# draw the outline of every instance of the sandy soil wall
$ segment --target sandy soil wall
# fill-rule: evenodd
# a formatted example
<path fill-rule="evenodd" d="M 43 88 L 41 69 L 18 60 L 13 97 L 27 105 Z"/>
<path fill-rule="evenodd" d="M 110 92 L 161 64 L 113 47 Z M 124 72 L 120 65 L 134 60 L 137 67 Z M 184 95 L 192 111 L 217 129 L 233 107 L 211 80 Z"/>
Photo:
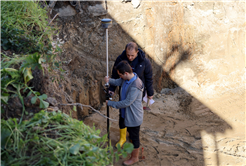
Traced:
<path fill-rule="evenodd" d="M 182 105 L 180 100 L 178 105 L 180 108 L 184 106 L 198 116 L 207 116 L 209 111 L 224 123 L 210 132 L 203 127 L 198 130 L 201 137 L 202 154 L 203 160 L 200 164 L 209 165 L 242 165 L 245 160 L 245 150 L 239 148 L 245 143 L 245 2 L 240 1 L 226 2 L 191 2 L 144 1 L 138 2 L 132 0 L 132 2 L 112 1 L 80 2 L 83 11 L 79 14 L 65 2 L 58 2 L 53 10 L 52 17 L 57 13 L 62 13 L 57 23 L 60 27 L 59 38 L 64 42 L 63 46 L 64 52 L 61 59 L 67 62 L 66 68 L 68 75 L 65 91 L 77 102 L 88 104 L 98 108 L 105 99 L 102 90 L 102 79 L 106 73 L 105 52 L 105 30 L 101 27 L 100 19 L 109 17 L 113 20 L 113 24 L 109 31 L 109 67 L 111 71 L 115 59 L 123 50 L 126 44 L 132 40 L 137 42 L 140 47 L 145 51 L 151 60 L 154 71 L 154 85 L 157 92 L 164 94 L 168 88 L 175 88 L 180 87 L 193 98 L 191 103 Z M 88 110 L 80 110 L 83 116 L 88 114 Z M 183 100 L 187 100 L 187 96 L 182 96 Z M 223 128 L 220 133 L 219 127 Z M 240 151 L 240 155 L 236 152 Z"/>

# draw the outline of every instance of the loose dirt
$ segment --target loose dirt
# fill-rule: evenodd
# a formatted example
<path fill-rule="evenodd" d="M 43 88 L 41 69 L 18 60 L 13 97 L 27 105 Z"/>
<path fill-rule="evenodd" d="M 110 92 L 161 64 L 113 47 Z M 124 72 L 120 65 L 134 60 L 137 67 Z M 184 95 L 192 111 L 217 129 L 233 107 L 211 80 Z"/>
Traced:
<path fill-rule="evenodd" d="M 173 89 L 166 89 L 160 93 L 156 93 L 154 97 L 155 103 L 150 106 L 151 111 L 144 111 L 144 120 L 141 126 L 140 137 L 140 149 L 144 149 L 143 155 L 145 159 L 134 165 L 145 165 L 149 166 L 160 165 L 194 166 L 205 165 L 204 155 L 204 151 L 210 147 L 204 146 L 201 134 L 201 131 L 205 131 L 210 134 L 215 136 L 216 133 L 223 133 L 232 127 L 195 98 L 181 88 L 177 88 Z M 94 124 L 96 128 L 101 130 L 101 135 L 106 134 L 107 130 L 107 120 L 103 117 L 96 113 L 85 119 L 84 123 L 91 126 Z M 118 122 L 110 122 L 110 136 L 111 142 L 114 146 L 119 139 L 120 132 L 119 134 Z M 116 119 L 118 120 L 119 113 L 118 109 L 110 108 L 110 118 Z M 230 142 L 245 150 L 244 146 L 245 142 L 241 141 Z M 122 165 L 122 162 L 127 159 L 121 159 L 113 165 L 115 166 Z M 101 108 L 101 112 L 106 116 L 106 107 L 104 102 L 104 106 Z M 231 149 L 231 152 L 227 151 L 236 157 L 236 151 Z M 211 142 L 217 146 L 218 142 Z M 214 154 L 218 156 L 218 152 L 215 151 Z M 147 103 L 143 103 L 144 107 Z M 211 159 L 205 159 L 209 161 Z"/>

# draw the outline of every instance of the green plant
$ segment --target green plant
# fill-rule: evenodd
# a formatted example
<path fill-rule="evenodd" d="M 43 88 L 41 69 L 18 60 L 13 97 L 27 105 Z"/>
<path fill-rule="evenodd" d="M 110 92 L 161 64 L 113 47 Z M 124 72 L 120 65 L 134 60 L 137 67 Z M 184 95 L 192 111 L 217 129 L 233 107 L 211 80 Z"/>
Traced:
<path fill-rule="evenodd" d="M 52 41 L 52 37 L 57 29 L 53 27 L 48 25 L 47 9 L 41 7 L 38 1 L 10 1 L 6 2 L 4 0 L 1 4 L 1 22 L 3 26 L 1 28 L 1 46 L 4 51 L 10 49 L 17 53 L 22 55 L 38 53 L 38 56 L 43 59 L 42 61 L 46 63 L 48 68 L 48 71 L 53 72 L 54 70 L 59 74 L 59 78 L 54 74 L 54 78 L 58 79 L 58 78 L 62 79 L 64 71 L 61 66 L 61 62 L 55 60 L 56 56 L 60 54 L 62 50 L 57 46 L 53 48 L 51 43 Z"/>
<path fill-rule="evenodd" d="M 26 35 L 33 39 L 39 39 L 36 41 L 39 41 L 40 36 L 43 35 L 42 44 L 47 38 L 51 38 L 52 32 L 53 32 L 52 27 L 48 27 L 47 15 L 47 11 L 45 9 L 41 8 L 37 2 L 33 1 L 2 1 L 1 4 L 1 21 L 2 25 L 6 25 L 6 28 L 10 30 L 13 29 L 10 27 L 14 27 L 17 29 L 21 31 L 22 30 L 24 31 Z"/>
<path fill-rule="evenodd" d="M 37 39 L 30 37 L 27 33 L 26 35 L 24 30 L 21 30 L 14 27 L 8 27 L 7 29 L 6 25 L 3 25 L 1 28 L 1 45 L 3 49 L 4 50 L 8 50 L 10 49 L 16 52 L 17 53 L 31 53 L 36 52 L 40 50 L 40 45 L 39 47 L 38 43 Z"/>
<path fill-rule="evenodd" d="M 32 73 L 32 69 L 38 68 L 43 70 L 41 63 L 45 62 L 52 65 L 54 59 L 57 54 L 57 49 L 53 49 L 51 43 L 51 36 L 54 35 L 54 31 L 55 29 L 48 25 L 48 20 L 47 11 L 39 6 L 39 3 L 34 1 L 2 1 L 1 4 L 1 22 L 3 26 L 1 26 L 1 48 L 4 50 L 13 50 L 16 54 L 12 58 L 5 55 L 1 54 L 2 58 L 1 65 L 1 101 L 6 104 L 8 103 L 8 99 L 15 96 L 18 96 L 23 106 L 22 117 L 21 115 L 20 123 L 21 123 L 24 112 L 27 114 L 25 111 L 23 96 L 26 90 L 30 90 L 29 94 L 33 93 L 32 103 L 39 98 L 40 102 L 40 108 L 48 108 L 48 103 L 44 101 L 47 97 L 45 94 L 41 95 L 37 92 L 33 91 L 31 87 L 28 87 L 28 82 L 33 78 Z M 1 109 L 3 113 L 2 106 L 1 108 Z"/>
<path fill-rule="evenodd" d="M 32 78 L 33 78 L 31 69 L 35 69 L 36 67 L 40 69 L 42 69 L 41 62 L 42 64 L 42 60 L 39 55 L 39 54 L 35 53 L 25 57 L 19 70 L 12 68 L 5 68 L 1 69 L 1 101 L 6 104 L 8 104 L 8 99 L 17 95 L 19 98 L 23 107 L 22 110 L 22 115 L 20 120 L 20 124 L 21 123 L 24 113 L 28 114 L 25 110 L 23 95 L 22 96 L 21 91 L 25 92 L 28 88 L 30 91 L 28 94 L 29 97 L 31 94 L 35 94 L 34 95 L 31 100 L 32 104 L 34 104 L 38 98 L 40 100 L 40 104 L 39 107 L 42 108 L 47 108 L 50 104 L 44 101 L 47 97 L 47 95 L 46 94 L 40 95 L 40 93 L 32 90 L 27 84 Z M 4 62 L 2 66 L 7 66 Z"/>
<path fill-rule="evenodd" d="M 30 91 L 27 96 L 27 97 L 31 95 L 32 94 L 36 95 L 33 97 L 32 96 L 31 103 L 34 104 L 35 104 L 37 99 L 39 99 L 40 103 L 39 108 L 44 108 L 42 109 L 48 108 L 49 104 L 49 103 L 43 100 L 47 99 L 47 95 L 45 94 L 40 95 L 40 93 L 36 91 L 34 91 L 29 87 L 28 87 Z"/>
<path fill-rule="evenodd" d="M 24 121 L 20 124 L 17 124 L 16 119 L 1 120 L 1 138 L 2 142 L 1 157 L 2 162 L 6 163 L 6 165 L 64 165 L 64 166 L 71 165 L 99 165 L 97 166 L 113 164 L 114 159 L 118 160 L 119 156 L 126 157 L 128 153 L 131 153 L 133 149 L 133 145 L 130 143 L 126 143 L 122 150 L 119 146 L 116 152 L 113 151 L 113 147 L 110 145 L 106 146 L 105 144 L 107 140 L 107 135 L 100 137 L 100 130 L 96 130 L 95 127 L 91 128 L 87 126 L 81 121 L 76 120 L 65 114 L 60 112 L 52 112 L 42 111 L 34 115 L 34 117 L 28 121 Z"/>
<path fill-rule="evenodd" d="M 24 61 L 26 57 L 24 54 L 24 56 L 18 55 L 20 54 L 15 54 L 15 53 L 11 56 L 13 56 L 12 58 L 5 55 L 6 54 L 1 53 L 1 69 L 5 68 L 9 68 L 15 66 L 15 65 L 18 66 Z"/>
<path fill-rule="evenodd" d="M 23 80 L 22 73 L 18 70 L 11 68 L 5 68 L 1 70 L 1 101 L 6 104 L 7 104 L 9 98 L 17 95 L 19 98 L 22 104 L 23 108 L 22 113 L 22 117 L 25 111 L 24 102 L 24 101 L 22 96 L 20 92 L 21 89 L 24 88 Z M 9 87 L 7 86 L 12 86 L 12 89 L 7 88 Z M 14 87 L 15 89 L 14 91 L 13 89 Z M 13 95 L 10 95 L 11 94 Z"/>
<path fill-rule="evenodd" d="M 2 1 L 1 4 L 1 22 L 3 26 L 1 28 L 1 47 L 5 50 L 11 49 L 17 53 L 22 54 L 28 54 L 39 53 L 42 58 L 52 67 L 54 64 L 54 59 L 61 51 L 59 47 L 53 48 L 51 43 L 52 37 L 57 29 L 50 26 L 48 26 L 48 18 L 46 9 L 41 8 L 38 2 L 32 1 Z"/>

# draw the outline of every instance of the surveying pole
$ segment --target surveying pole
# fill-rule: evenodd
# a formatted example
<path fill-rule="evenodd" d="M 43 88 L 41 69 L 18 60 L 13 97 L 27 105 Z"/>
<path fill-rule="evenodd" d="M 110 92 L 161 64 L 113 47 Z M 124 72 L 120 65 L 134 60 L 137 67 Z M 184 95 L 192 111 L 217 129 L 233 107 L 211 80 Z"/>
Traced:
<path fill-rule="evenodd" d="M 102 27 L 106 29 L 106 68 L 107 66 L 106 73 L 107 71 L 106 75 L 108 78 L 108 29 L 110 26 L 111 24 L 112 26 L 112 20 L 108 18 L 103 19 L 101 20 L 102 26 Z M 109 106 L 107 105 L 107 125 L 108 141 L 108 146 L 109 144 L 110 137 L 109 122 Z M 106 100 L 109 100 L 111 98 L 111 94 L 109 94 L 109 85 L 107 82 L 105 86 L 107 88 L 103 90 L 106 92 Z"/>

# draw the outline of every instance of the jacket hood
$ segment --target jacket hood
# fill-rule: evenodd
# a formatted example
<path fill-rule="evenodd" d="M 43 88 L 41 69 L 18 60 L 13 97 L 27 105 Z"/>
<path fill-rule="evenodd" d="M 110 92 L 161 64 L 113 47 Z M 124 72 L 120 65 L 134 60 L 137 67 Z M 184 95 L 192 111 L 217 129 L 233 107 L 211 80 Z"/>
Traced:
<path fill-rule="evenodd" d="M 133 82 L 132 86 L 136 87 L 137 88 L 142 91 L 143 91 L 144 87 L 143 88 L 143 83 L 139 77 L 137 75 L 137 79 Z"/>
<path fill-rule="evenodd" d="M 138 49 L 139 53 L 138 51 L 138 56 L 137 57 L 139 61 L 139 62 L 144 61 L 145 57 L 145 53 L 140 49 Z M 126 55 L 126 51 L 124 50 L 120 56 L 118 57 L 122 59 L 120 60 L 128 60 L 128 59 Z"/>

